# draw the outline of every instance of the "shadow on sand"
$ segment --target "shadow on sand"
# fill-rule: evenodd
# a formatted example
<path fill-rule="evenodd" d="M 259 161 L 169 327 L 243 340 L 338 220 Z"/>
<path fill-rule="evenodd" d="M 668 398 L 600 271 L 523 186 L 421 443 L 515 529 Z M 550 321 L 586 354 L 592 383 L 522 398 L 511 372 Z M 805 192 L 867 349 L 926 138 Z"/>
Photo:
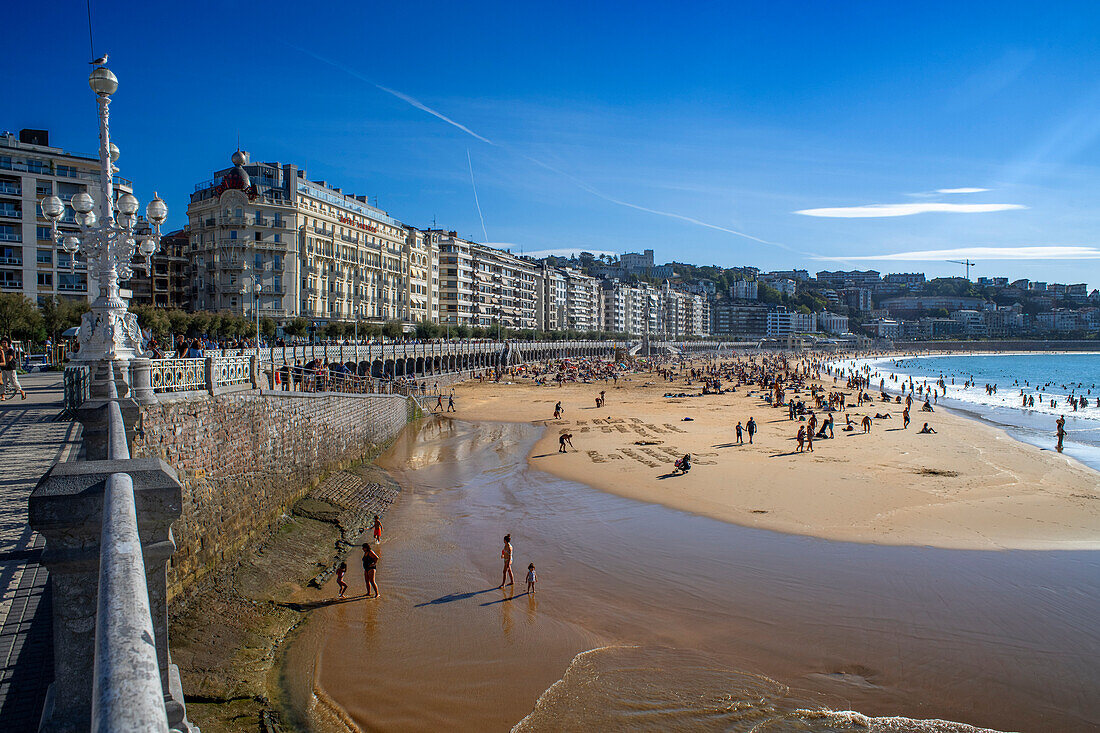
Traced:
<path fill-rule="evenodd" d="M 498 589 L 495 587 L 487 589 L 462 593 L 456 593 L 450 594 L 428 601 L 419 604 L 415 604 L 413 608 L 418 608 L 431 605 L 437 605 L 464 600 Z"/>

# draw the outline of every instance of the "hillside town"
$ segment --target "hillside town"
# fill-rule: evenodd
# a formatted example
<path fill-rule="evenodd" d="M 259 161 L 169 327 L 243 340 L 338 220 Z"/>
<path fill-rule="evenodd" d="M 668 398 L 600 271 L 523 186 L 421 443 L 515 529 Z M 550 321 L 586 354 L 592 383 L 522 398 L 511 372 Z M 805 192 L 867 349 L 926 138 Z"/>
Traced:
<path fill-rule="evenodd" d="M 894 341 L 948 339 L 1095 338 L 1100 327 L 1100 292 L 1085 283 L 1052 283 L 992 276 L 965 276 L 929 279 L 921 272 L 762 270 L 752 266 L 722 267 L 656 261 L 654 251 L 599 256 L 579 250 L 574 256 L 533 258 L 466 239 L 452 229 L 412 227 L 360 196 L 324 180 L 314 180 L 297 164 L 253 161 L 248 152 L 237 150 L 188 194 L 187 225 L 166 235 L 148 274 L 138 269 L 127 286 L 133 304 L 171 311 L 233 314 L 265 325 L 264 331 L 300 336 L 346 336 L 388 325 L 398 333 L 431 331 L 454 336 L 553 333 L 599 333 L 681 339 L 754 340 L 806 336 L 852 342 L 869 337 Z M 97 289 L 81 253 L 70 254 L 53 236 L 37 202 L 52 194 L 67 202 L 80 192 L 96 193 L 99 160 L 50 145 L 48 130 L 26 130 L 0 135 L 0 293 L 20 294 L 41 309 L 94 296 Z M 63 236 L 79 231 L 72 210 L 58 222 Z M 131 191 L 130 182 L 116 176 L 117 191 Z"/>

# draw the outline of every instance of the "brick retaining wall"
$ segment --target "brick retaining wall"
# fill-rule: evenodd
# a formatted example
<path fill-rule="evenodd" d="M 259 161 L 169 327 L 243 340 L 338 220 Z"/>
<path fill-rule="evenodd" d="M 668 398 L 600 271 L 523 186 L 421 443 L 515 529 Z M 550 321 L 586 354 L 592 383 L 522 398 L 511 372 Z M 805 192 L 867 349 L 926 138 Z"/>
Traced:
<path fill-rule="evenodd" d="M 239 394 L 171 401 L 142 408 L 142 436 L 136 441 L 135 456 L 160 456 L 177 470 L 183 489 L 183 517 L 173 526 L 177 548 L 168 570 L 169 596 L 179 594 L 221 564 L 232 561 L 243 545 L 270 532 L 290 506 L 307 492 L 311 485 L 333 470 L 377 454 L 398 435 L 413 414 L 413 403 L 397 395 L 295 394 Z"/>

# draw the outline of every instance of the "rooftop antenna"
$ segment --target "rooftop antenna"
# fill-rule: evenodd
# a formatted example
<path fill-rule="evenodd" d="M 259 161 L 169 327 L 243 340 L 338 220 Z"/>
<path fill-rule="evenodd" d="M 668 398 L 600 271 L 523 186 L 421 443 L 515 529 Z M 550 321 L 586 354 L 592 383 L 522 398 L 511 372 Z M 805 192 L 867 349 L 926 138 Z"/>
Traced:
<path fill-rule="evenodd" d="M 962 261 L 952 260 L 947 261 L 956 264 L 960 264 L 965 265 L 966 269 L 966 278 L 969 282 L 969 270 L 972 265 L 976 265 L 977 264 L 967 258 Z"/>

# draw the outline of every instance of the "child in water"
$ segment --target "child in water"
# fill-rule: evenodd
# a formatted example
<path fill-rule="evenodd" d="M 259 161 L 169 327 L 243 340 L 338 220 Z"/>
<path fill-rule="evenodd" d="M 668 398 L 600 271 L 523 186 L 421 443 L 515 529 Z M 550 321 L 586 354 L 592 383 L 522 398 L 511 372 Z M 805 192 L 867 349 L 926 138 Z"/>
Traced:
<path fill-rule="evenodd" d="M 336 579 L 339 589 L 339 598 L 343 598 L 348 587 L 348 585 L 344 580 L 344 576 L 347 570 L 347 562 L 341 562 L 336 571 Z"/>
<path fill-rule="evenodd" d="M 530 563 L 528 567 L 528 572 L 526 578 L 527 593 L 532 594 L 536 593 L 535 586 L 538 581 L 534 563 Z"/>
<path fill-rule="evenodd" d="M 373 535 L 376 542 L 380 541 L 382 535 L 383 527 L 378 516 L 374 514 L 372 527 L 373 531 Z"/>

